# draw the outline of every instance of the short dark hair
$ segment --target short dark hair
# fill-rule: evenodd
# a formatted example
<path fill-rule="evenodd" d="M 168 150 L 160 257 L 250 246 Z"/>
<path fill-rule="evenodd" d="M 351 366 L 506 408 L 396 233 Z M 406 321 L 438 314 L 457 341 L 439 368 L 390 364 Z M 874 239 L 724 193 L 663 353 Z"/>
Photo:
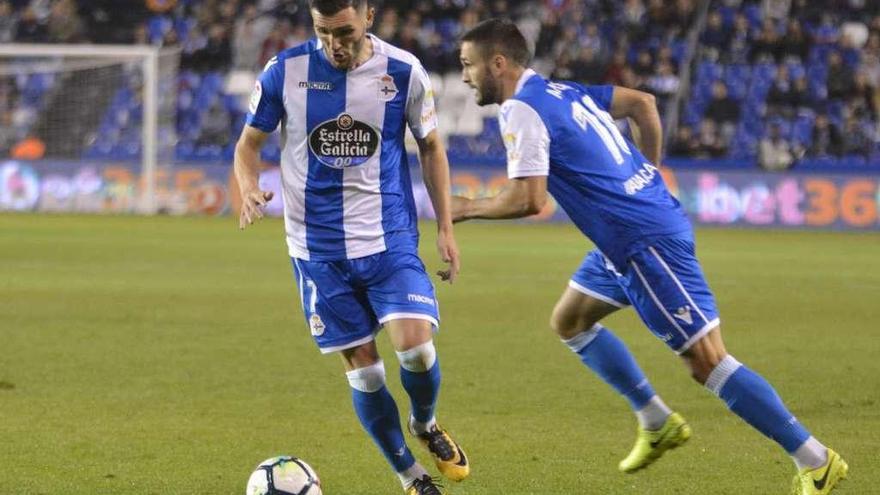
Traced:
<path fill-rule="evenodd" d="M 316 10 L 321 14 L 327 16 L 333 15 L 349 7 L 351 7 L 358 11 L 363 7 L 368 4 L 368 0 L 309 0 L 309 7 Z"/>
<path fill-rule="evenodd" d="M 474 43 L 481 52 L 487 58 L 493 54 L 498 53 L 512 60 L 521 66 L 526 67 L 529 63 L 531 56 L 525 38 L 514 22 L 507 19 L 497 18 L 492 18 L 479 23 L 464 34 L 460 40 Z"/>

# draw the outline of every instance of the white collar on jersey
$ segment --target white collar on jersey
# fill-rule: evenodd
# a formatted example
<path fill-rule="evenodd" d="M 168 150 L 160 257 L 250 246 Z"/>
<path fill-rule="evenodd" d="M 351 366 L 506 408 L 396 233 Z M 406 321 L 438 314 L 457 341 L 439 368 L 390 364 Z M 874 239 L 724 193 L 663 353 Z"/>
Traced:
<path fill-rule="evenodd" d="M 521 76 L 518 81 L 515 89 L 514 94 L 518 93 L 523 87 L 527 80 L 534 76 L 538 75 L 534 70 L 530 68 L 526 68 Z"/>

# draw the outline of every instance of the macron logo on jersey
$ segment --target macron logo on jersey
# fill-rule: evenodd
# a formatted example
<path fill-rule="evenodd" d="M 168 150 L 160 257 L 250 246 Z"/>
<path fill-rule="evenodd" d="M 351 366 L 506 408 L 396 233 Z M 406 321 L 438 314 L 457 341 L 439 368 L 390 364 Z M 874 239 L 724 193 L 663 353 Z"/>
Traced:
<path fill-rule="evenodd" d="M 637 172 L 624 182 L 624 188 L 627 195 L 633 195 L 637 193 L 650 183 L 655 177 L 658 171 L 658 168 L 649 163 L 645 163 Z"/>

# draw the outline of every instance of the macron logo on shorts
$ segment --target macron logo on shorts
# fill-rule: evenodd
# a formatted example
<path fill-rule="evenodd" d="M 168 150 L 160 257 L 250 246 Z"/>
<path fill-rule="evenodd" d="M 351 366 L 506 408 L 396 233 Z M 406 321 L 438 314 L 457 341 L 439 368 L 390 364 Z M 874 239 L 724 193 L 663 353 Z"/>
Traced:
<path fill-rule="evenodd" d="M 435 306 L 435 302 L 433 298 L 417 294 L 408 294 L 407 298 L 411 302 L 416 302 L 430 305 L 431 306 Z"/>

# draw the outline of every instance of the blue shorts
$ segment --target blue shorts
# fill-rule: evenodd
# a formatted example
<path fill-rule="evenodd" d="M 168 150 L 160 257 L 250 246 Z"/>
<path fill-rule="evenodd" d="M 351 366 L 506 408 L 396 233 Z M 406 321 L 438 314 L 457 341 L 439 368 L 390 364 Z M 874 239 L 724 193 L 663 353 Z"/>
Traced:
<path fill-rule="evenodd" d="M 427 320 L 437 329 L 439 322 L 438 304 L 435 297 L 433 285 L 420 258 L 414 253 L 388 251 L 356 259 L 326 262 L 310 261 L 292 258 L 294 273 L 300 293 L 303 311 L 312 335 L 323 354 L 358 346 L 370 342 L 383 323 L 396 319 L 411 318 Z"/>
<path fill-rule="evenodd" d="M 685 351 L 720 323 L 714 297 L 706 282 L 696 257 L 693 240 L 685 238 L 672 237 L 652 241 L 646 248 L 636 251 L 627 261 L 627 265 L 619 270 L 598 250 L 590 251 L 569 282 L 569 287 L 592 297 L 621 308 L 631 304 L 651 331 L 679 354 Z"/>

